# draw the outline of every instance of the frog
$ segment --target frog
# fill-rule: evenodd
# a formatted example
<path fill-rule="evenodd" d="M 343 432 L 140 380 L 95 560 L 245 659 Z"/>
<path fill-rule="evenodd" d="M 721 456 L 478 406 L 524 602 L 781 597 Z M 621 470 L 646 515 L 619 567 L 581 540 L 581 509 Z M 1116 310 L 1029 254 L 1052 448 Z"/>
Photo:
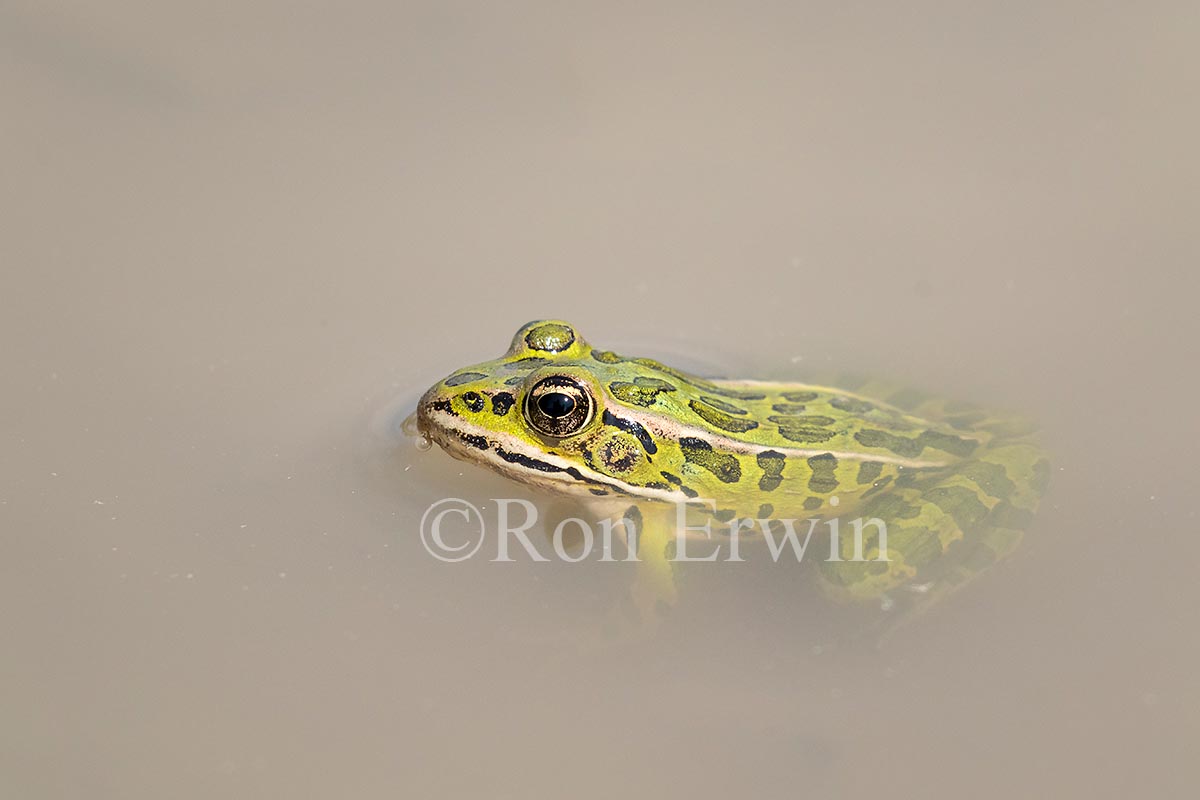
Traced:
<path fill-rule="evenodd" d="M 880 381 L 855 381 L 855 385 L 702 377 L 646 357 L 628 356 L 592 346 L 570 322 L 547 318 L 520 326 L 503 356 L 456 370 L 423 393 L 416 410 L 416 431 L 452 457 L 492 470 L 537 492 L 620 513 L 623 531 L 640 526 L 639 561 L 645 564 L 638 607 L 668 609 L 679 601 L 674 573 L 682 535 L 711 537 L 711 528 L 684 523 L 700 514 L 719 524 L 734 523 L 730 536 L 766 538 L 784 518 L 880 520 L 882 526 L 863 526 L 861 537 L 837 536 L 816 571 L 824 591 L 836 600 L 889 606 L 898 593 L 924 596 L 923 610 L 1013 553 L 1031 524 L 1049 479 L 1050 465 L 1035 427 L 1023 419 Z"/>

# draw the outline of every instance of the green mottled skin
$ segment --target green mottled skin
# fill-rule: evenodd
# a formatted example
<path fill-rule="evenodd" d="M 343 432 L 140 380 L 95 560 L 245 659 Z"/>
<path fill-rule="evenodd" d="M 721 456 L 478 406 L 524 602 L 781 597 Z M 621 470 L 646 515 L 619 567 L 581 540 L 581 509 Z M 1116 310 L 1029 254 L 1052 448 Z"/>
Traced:
<path fill-rule="evenodd" d="M 649 359 L 626 357 L 591 347 L 567 322 L 542 320 L 520 328 L 504 356 L 458 371 L 426 392 L 417 409 L 421 431 L 455 457 L 493 468 L 516 480 L 553 492 L 620 501 L 714 501 L 716 518 L 880 517 L 888 524 L 888 561 L 824 562 L 820 570 L 830 586 L 851 597 L 874 597 L 901 585 L 935 581 L 951 587 L 1012 551 L 1032 517 L 1048 477 L 1048 465 L 1029 428 L 975 408 L 868 385 L 850 391 L 824 386 L 771 382 L 708 380 L 686 374 Z M 587 388 L 597 408 L 590 422 L 578 432 L 558 439 L 539 435 L 523 413 L 525 392 L 548 376 L 568 376 Z M 839 541 L 849 559 L 850 536 Z"/>

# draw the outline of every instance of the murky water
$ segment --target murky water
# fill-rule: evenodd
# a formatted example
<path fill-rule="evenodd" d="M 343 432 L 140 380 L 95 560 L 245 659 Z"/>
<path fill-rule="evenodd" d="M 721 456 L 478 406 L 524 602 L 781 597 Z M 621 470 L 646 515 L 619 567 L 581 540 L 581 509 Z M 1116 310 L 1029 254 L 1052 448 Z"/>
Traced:
<path fill-rule="evenodd" d="M 4 181 L 0 189 L 5 393 L 0 401 L 0 795 L 23 798 L 792 796 L 1183 797 L 1195 793 L 1198 714 L 1195 464 L 1197 191 L 1196 8 L 1188 3 L 847 6 L 776 4 L 714 11 L 371 3 L 320 10 L 273 2 L 244 7 L 10 3 L 0 10 Z M 773 379 L 839 369 L 881 376 L 1027 413 L 1041 421 L 1056 467 L 1049 495 L 1020 553 L 877 649 L 854 639 L 851 619 L 781 569 L 698 569 L 691 595 L 656 637 L 591 648 L 578 641 L 629 579 L 621 564 L 437 562 L 422 549 L 416 529 L 424 508 L 440 497 L 523 497 L 500 478 L 416 447 L 393 430 L 424 388 L 455 368 L 500 354 L 518 324 L 546 316 L 569 318 L 595 343 L 706 371 Z"/>

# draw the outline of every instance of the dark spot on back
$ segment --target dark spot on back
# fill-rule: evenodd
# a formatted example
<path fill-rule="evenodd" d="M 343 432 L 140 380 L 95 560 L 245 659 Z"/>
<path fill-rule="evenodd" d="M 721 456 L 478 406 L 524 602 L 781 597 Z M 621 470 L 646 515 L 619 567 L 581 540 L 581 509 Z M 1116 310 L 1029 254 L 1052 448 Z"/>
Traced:
<path fill-rule="evenodd" d="M 714 450 L 709 442 L 693 437 L 683 437 L 678 441 L 686 461 L 709 471 L 724 483 L 735 483 L 741 479 L 741 471 L 740 464 L 737 458 L 731 454 Z"/>
<path fill-rule="evenodd" d="M 938 486 L 926 492 L 923 499 L 933 503 L 953 518 L 960 529 L 966 534 L 987 517 L 989 510 L 970 489 L 959 486 Z"/>
<path fill-rule="evenodd" d="M 882 471 L 883 466 L 882 462 L 864 461 L 860 466 L 858 474 L 856 479 L 858 484 L 866 484 L 871 483 L 877 479 Z"/>
<path fill-rule="evenodd" d="M 830 492 L 837 488 L 838 484 L 835 472 L 838 464 L 837 458 L 830 453 L 824 453 L 807 458 L 807 462 L 812 472 L 807 487 L 814 492 L 825 493 Z"/>
<path fill-rule="evenodd" d="M 791 425 L 785 424 L 779 426 L 779 434 L 786 439 L 802 443 L 821 443 L 827 441 L 835 436 L 837 432 L 824 428 L 802 425 Z"/>
<path fill-rule="evenodd" d="M 699 385 L 698 387 L 717 394 L 735 399 L 750 401 L 766 400 L 766 395 L 762 392 L 742 390 L 729 389 L 711 384 Z"/>
<path fill-rule="evenodd" d="M 453 387 L 485 378 L 485 374 L 477 372 L 465 372 L 450 376 L 443 382 L 447 386 Z"/>
<path fill-rule="evenodd" d="M 756 464 L 764 471 L 759 481 L 759 489 L 764 492 L 771 491 L 778 487 L 782 481 L 782 472 L 786 463 L 786 457 L 781 453 L 769 449 L 758 454 L 756 458 Z"/>
<path fill-rule="evenodd" d="M 740 415 L 744 415 L 748 413 L 745 409 L 739 407 L 733 404 L 717 398 L 701 395 L 700 400 L 711 406 L 729 414 Z"/>
<path fill-rule="evenodd" d="M 963 458 L 970 456 L 975 450 L 979 443 L 978 441 L 935 431 L 927 431 L 919 437 L 926 445 Z"/>
<path fill-rule="evenodd" d="M 655 370 L 696 388 L 706 392 L 736 399 L 751 400 L 764 400 L 766 395 L 760 392 L 731 389 L 723 387 L 709 381 L 688 374 L 667 366 L 653 359 L 645 358 L 623 359 L 618 358 L 618 360 L 629 360 L 642 366 Z"/>
<path fill-rule="evenodd" d="M 721 430 L 736 433 L 743 433 L 758 427 L 758 422 L 751 419 L 742 419 L 723 412 L 699 400 L 694 399 L 689 402 L 689 407 L 708 424 Z"/>
<path fill-rule="evenodd" d="M 541 365 L 548 363 L 548 359 L 542 357 L 530 356 L 506 363 L 503 367 L 508 370 L 519 370 L 526 371 L 531 370 Z"/>
<path fill-rule="evenodd" d="M 872 403 L 859 399 L 846 396 L 835 396 L 829 401 L 832 407 L 845 412 L 859 414 L 868 412 L 876 408 Z"/>
<path fill-rule="evenodd" d="M 836 420 L 828 416 L 816 415 L 805 415 L 790 414 L 786 415 L 773 415 L 768 417 L 768 420 L 782 426 L 787 426 L 791 427 L 800 426 L 826 426 L 834 424 Z"/>
<path fill-rule="evenodd" d="M 899 436 L 883 431 L 875 429 L 865 429 L 855 433 L 855 439 L 864 446 L 887 449 L 899 455 L 907 457 L 916 457 L 925 447 L 920 441 Z"/>
<path fill-rule="evenodd" d="M 865 429 L 855 433 L 855 439 L 865 446 L 883 448 L 905 457 L 915 457 L 920 455 L 927 446 L 947 452 L 960 457 L 968 457 L 978 445 L 977 441 L 934 431 L 926 431 L 914 438 L 910 438 L 875 429 Z"/>
<path fill-rule="evenodd" d="M 971 461 L 962 465 L 958 471 L 973 481 L 985 492 L 991 497 L 1001 500 L 1008 500 L 1016 490 L 1016 485 L 1008 476 L 1006 471 L 1002 465 L 981 461 Z"/>
<path fill-rule="evenodd" d="M 613 382 L 608 386 L 611 392 L 616 399 L 624 403 L 645 407 L 653 405 L 658 395 L 664 392 L 676 391 L 676 386 L 661 380 L 639 376 L 632 382 L 620 381 Z"/>
<path fill-rule="evenodd" d="M 799 403 L 778 403 L 772 405 L 772 409 L 778 413 L 788 415 L 803 414 L 806 410 L 806 405 Z"/>
<path fill-rule="evenodd" d="M 825 429 L 822 427 L 834 424 L 836 419 L 823 415 L 785 414 L 768 416 L 768 421 L 778 424 L 780 436 L 789 440 L 804 443 L 819 443 L 827 441 L 835 436 L 837 432 Z"/>
<path fill-rule="evenodd" d="M 1032 523 L 1034 516 L 1032 511 L 1014 506 L 1009 501 L 1002 501 L 991 509 L 987 522 L 989 526 L 1013 529 L 1023 531 L 1029 527 Z"/>

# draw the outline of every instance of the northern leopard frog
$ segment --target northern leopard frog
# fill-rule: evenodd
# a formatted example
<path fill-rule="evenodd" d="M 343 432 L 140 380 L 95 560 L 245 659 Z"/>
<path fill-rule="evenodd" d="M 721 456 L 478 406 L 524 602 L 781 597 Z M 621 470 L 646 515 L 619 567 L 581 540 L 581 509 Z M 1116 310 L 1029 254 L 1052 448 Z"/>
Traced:
<path fill-rule="evenodd" d="M 591 347 L 569 323 L 550 319 L 523 325 L 502 357 L 459 370 L 431 388 L 418 403 L 418 430 L 454 457 L 493 469 L 512 479 L 540 489 L 623 506 L 644 500 L 643 509 L 681 502 L 708 508 L 716 519 L 802 517 L 852 514 L 883 519 L 888 525 L 887 562 L 870 558 L 879 542 L 868 538 L 866 560 L 821 561 L 820 574 L 835 593 L 852 598 L 878 598 L 903 586 L 952 588 L 1013 550 L 1036 510 L 1050 467 L 1028 426 L 977 408 L 866 384 L 851 390 L 820 385 L 698 378 L 648 358 L 629 357 Z M 673 514 L 647 515 L 647 533 L 661 544 L 674 534 Z M 659 597 L 673 598 L 668 569 L 658 563 Z"/>

